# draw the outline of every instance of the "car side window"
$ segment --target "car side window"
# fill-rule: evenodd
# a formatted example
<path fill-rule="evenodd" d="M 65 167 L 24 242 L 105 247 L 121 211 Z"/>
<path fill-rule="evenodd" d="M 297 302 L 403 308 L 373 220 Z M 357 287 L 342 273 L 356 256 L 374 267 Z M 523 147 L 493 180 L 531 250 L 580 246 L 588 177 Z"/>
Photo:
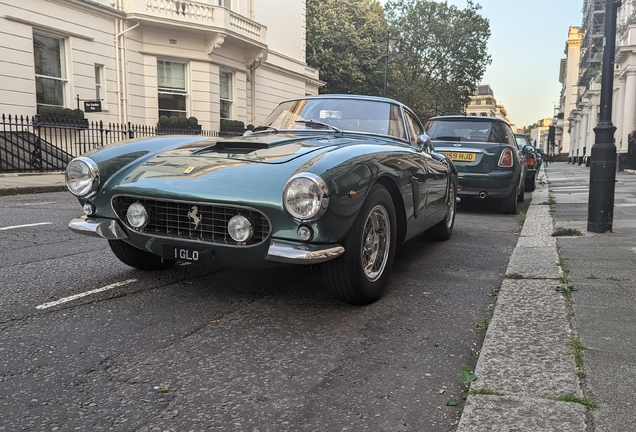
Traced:
<path fill-rule="evenodd" d="M 489 142 L 504 143 L 508 143 L 508 140 L 504 126 L 504 124 L 498 121 L 494 121 L 492 125 L 491 134 L 488 140 Z"/>
<path fill-rule="evenodd" d="M 423 129 L 417 120 L 409 113 L 405 112 L 406 119 L 410 137 L 410 142 L 413 147 L 418 147 L 418 137 L 424 133 Z"/>
<path fill-rule="evenodd" d="M 403 124 L 399 106 L 391 104 L 389 122 L 388 134 L 402 139 L 406 140 L 406 132 Z"/>
<path fill-rule="evenodd" d="M 508 125 L 504 125 L 506 136 L 507 139 L 510 144 L 516 147 L 517 145 L 517 141 L 511 129 Z"/>

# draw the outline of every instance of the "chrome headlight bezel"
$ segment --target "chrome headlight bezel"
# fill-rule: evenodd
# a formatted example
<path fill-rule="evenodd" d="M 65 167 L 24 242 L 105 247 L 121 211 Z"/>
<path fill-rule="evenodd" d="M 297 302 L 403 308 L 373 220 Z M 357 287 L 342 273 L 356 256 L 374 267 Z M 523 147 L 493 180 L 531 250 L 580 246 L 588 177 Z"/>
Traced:
<path fill-rule="evenodd" d="M 99 169 L 96 163 L 90 158 L 80 156 L 70 161 L 65 171 L 65 178 L 66 186 L 72 194 L 80 198 L 87 199 L 94 197 L 99 189 L 100 179 Z"/>
<path fill-rule="evenodd" d="M 308 172 L 304 172 L 292 176 L 287 182 L 284 188 L 283 195 L 283 204 L 285 209 L 291 216 L 300 221 L 313 221 L 319 219 L 324 213 L 328 207 L 329 203 L 329 190 L 325 182 L 320 176 Z M 309 202 L 298 206 L 298 200 L 304 200 Z"/>

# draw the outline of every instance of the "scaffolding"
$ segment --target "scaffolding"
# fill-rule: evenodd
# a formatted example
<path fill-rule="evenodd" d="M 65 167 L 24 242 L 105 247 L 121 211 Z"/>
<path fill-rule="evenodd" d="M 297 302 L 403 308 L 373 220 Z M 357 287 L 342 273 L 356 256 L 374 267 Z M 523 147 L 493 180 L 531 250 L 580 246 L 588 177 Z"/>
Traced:
<path fill-rule="evenodd" d="M 585 91 L 589 83 L 601 69 L 601 65 L 603 53 L 604 30 L 605 20 L 605 8 L 606 0 L 585 0 L 583 8 L 583 18 L 581 31 L 585 32 L 581 49 L 580 72 L 578 85 L 582 91 Z"/>

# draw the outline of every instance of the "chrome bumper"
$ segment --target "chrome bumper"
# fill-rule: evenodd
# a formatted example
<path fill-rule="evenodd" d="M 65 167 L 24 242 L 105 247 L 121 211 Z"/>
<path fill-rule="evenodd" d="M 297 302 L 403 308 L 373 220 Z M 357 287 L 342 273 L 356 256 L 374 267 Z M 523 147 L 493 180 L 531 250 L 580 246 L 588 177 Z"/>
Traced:
<path fill-rule="evenodd" d="M 337 245 L 319 245 L 301 244 L 278 240 L 272 240 L 267 253 L 265 260 L 275 262 L 291 264 L 315 264 L 324 262 L 340 256 L 344 251 L 344 247 Z M 69 228 L 78 233 L 86 235 L 98 237 L 111 240 L 129 238 L 116 220 L 102 219 L 93 219 L 87 216 L 74 219 L 68 224 Z"/>
<path fill-rule="evenodd" d="M 324 262 L 340 256 L 345 251 L 344 247 L 337 245 L 320 245 L 300 244 L 278 240 L 272 240 L 267 254 L 264 260 L 290 264 L 315 264 Z"/>
<path fill-rule="evenodd" d="M 67 226 L 74 231 L 81 234 L 112 240 L 129 238 L 117 221 L 106 219 L 92 219 L 87 216 L 81 216 L 83 217 L 72 219 Z"/>

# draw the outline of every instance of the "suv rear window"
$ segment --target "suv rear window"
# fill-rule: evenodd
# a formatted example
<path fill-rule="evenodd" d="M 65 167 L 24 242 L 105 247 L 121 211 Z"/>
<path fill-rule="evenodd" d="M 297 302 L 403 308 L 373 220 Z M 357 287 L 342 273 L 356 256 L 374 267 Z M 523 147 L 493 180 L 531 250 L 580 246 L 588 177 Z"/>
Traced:
<path fill-rule="evenodd" d="M 427 121 L 426 132 L 432 140 L 456 141 L 477 142 L 485 142 L 508 143 L 509 141 L 506 135 L 504 126 L 498 122 L 461 120 L 439 119 Z"/>

